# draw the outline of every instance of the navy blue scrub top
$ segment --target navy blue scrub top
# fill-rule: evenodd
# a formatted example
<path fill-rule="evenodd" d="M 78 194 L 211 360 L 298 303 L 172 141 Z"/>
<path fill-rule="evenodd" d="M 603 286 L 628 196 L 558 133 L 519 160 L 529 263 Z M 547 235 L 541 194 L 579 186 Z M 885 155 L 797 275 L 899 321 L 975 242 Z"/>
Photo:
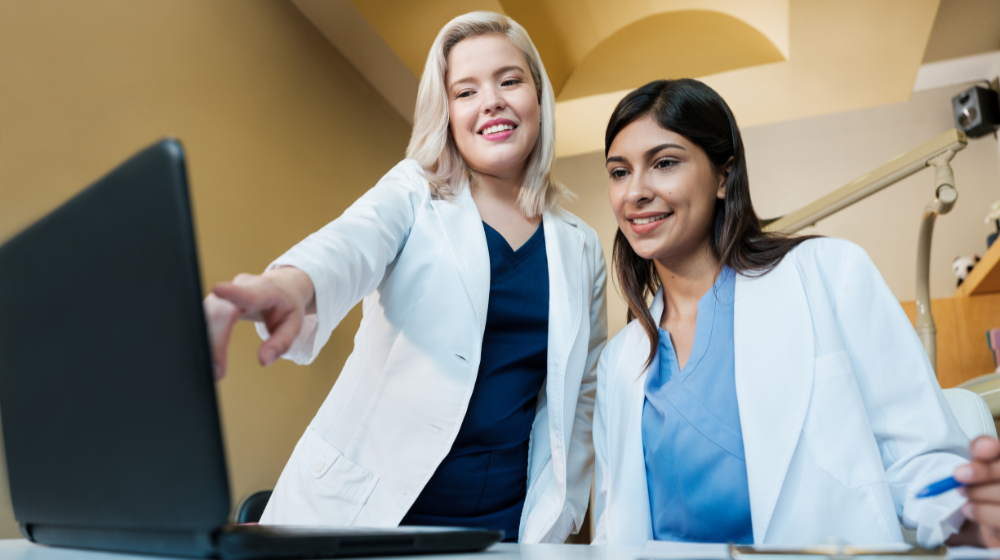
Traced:
<path fill-rule="evenodd" d="M 516 542 L 527 486 L 528 443 L 535 412 L 537 396 L 545 381 L 547 359 L 549 284 L 544 232 L 541 224 L 529 240 L 515 252 L 500 234 L 484 222 L 491 266 L 489 302 L 478 375 L 463 423 L 450 451 L 400 524 L 407 525 L 462 526 L 505 530 L 505 540 Z"/>
<path fill-rule="evenodd" d="M 684 367 L 680 370 L 669 333 L 660 328 L 658 354 L 647 375 L 642 420 L 642 436 L 654 538 L 668 541 L 753 543 L 748 482 L 735 382 L 734 331 L 735 272 L 725 266 L 712 288 L 699 301 L 694 342 L 690 356 Z"/>

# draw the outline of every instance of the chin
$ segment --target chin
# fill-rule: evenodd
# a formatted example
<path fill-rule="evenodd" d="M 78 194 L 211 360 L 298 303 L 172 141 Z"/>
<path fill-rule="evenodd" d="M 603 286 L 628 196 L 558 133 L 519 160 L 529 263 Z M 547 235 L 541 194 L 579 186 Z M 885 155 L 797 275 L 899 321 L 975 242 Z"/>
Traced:
<path fill-rule="evenodd" d="M 659 244 L 652 242 L 645 242 L 635 243 L 631 240 L 629 240 L 632 248 L 636 255 L 647 260 L 653 260 L 661 252 L 661 248 Z"/>

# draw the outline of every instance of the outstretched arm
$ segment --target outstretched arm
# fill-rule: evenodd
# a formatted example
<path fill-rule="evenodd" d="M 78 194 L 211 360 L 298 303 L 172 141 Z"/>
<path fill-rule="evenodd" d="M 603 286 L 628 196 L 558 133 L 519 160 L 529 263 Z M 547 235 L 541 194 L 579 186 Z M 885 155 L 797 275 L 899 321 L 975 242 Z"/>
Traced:
<path fill-rule="evenodd" d="M 377 288 L 388 267 L 405 245 L 420 205 L 431 195 L 418 164 L 404 159 L 338 218 L 296 245 L 270 265 L 265 273 L 259 276 L 240 274 L 232 282 L 218 285 L 204 301 L 217 379 L 226 374 L 226 353 L 233 326 L 240 319 L 256 321 L 258 333 L 265 339 L 258 352 L 258 360 L 266 366 L 280 355 L 303 364 L 310 363 L 316 356 L 336 326 L 356 303 Z"/>

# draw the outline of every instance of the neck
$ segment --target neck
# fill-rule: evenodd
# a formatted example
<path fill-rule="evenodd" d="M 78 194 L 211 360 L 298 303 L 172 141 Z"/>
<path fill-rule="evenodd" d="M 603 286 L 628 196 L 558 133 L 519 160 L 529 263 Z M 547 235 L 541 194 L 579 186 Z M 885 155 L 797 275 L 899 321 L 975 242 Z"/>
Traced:
<path fill-rule="evenodd" d="M 719 261 L 712 252 L 710 242 L 706 239 L 697 249 L 682 256 L 655 260 L 654 265 L 659 276 L 663 289 L 664 312 L 660 321 L 661 326 L 665 324 L 667 317 L 686 317 L 692 313 L 696 314 L 698 303 L 702 297 L 714 284 L 722 267 Z"/>
<path fill-rule="evenodd" d="M 469 185 L 477 198 L 486 198 L 506 204 L 515 205 L 519 192 L 521 173 L 514 173 L 502 176 L 492 175 L 477 172 Z"/>

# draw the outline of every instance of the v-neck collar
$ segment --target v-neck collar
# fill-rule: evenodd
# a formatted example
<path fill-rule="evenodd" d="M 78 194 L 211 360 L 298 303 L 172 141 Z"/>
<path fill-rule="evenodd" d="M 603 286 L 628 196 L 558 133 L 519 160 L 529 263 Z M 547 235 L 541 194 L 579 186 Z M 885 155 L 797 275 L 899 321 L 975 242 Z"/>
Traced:
<path fill-rule="evenodd" d="M 670 351 L 671 365 L 670 377 L 662 384 L 672 382 L 683 382 L 696 368 L 698 364 L 705 356 L 710 345 L 721 298 L 731 299 L 731 294 L 724 294 L 723 290 L 733 270 L 724 266 L 712 287 L 699 299 L 695 333 L 690 356 L 682 369 L 679 365 L 679 361 L 669 332 L 658 326 L 660 341 L 660 351 L 666 350 Z"/>
<path fill-rule="evenodd" d="M 483 226 L 489 237 L 492 235 L 496 240 L 496 244 L 500 249 L 504 257 L 512 266 L 516 266 L 528 256 L 534 252 L 534 248 L 541 243 L 544 238 L 543 223 L 540 223 L 536 230 L 529 239 L 516 250 L 511 247 L 504 236 L 483 220 Z"/>

